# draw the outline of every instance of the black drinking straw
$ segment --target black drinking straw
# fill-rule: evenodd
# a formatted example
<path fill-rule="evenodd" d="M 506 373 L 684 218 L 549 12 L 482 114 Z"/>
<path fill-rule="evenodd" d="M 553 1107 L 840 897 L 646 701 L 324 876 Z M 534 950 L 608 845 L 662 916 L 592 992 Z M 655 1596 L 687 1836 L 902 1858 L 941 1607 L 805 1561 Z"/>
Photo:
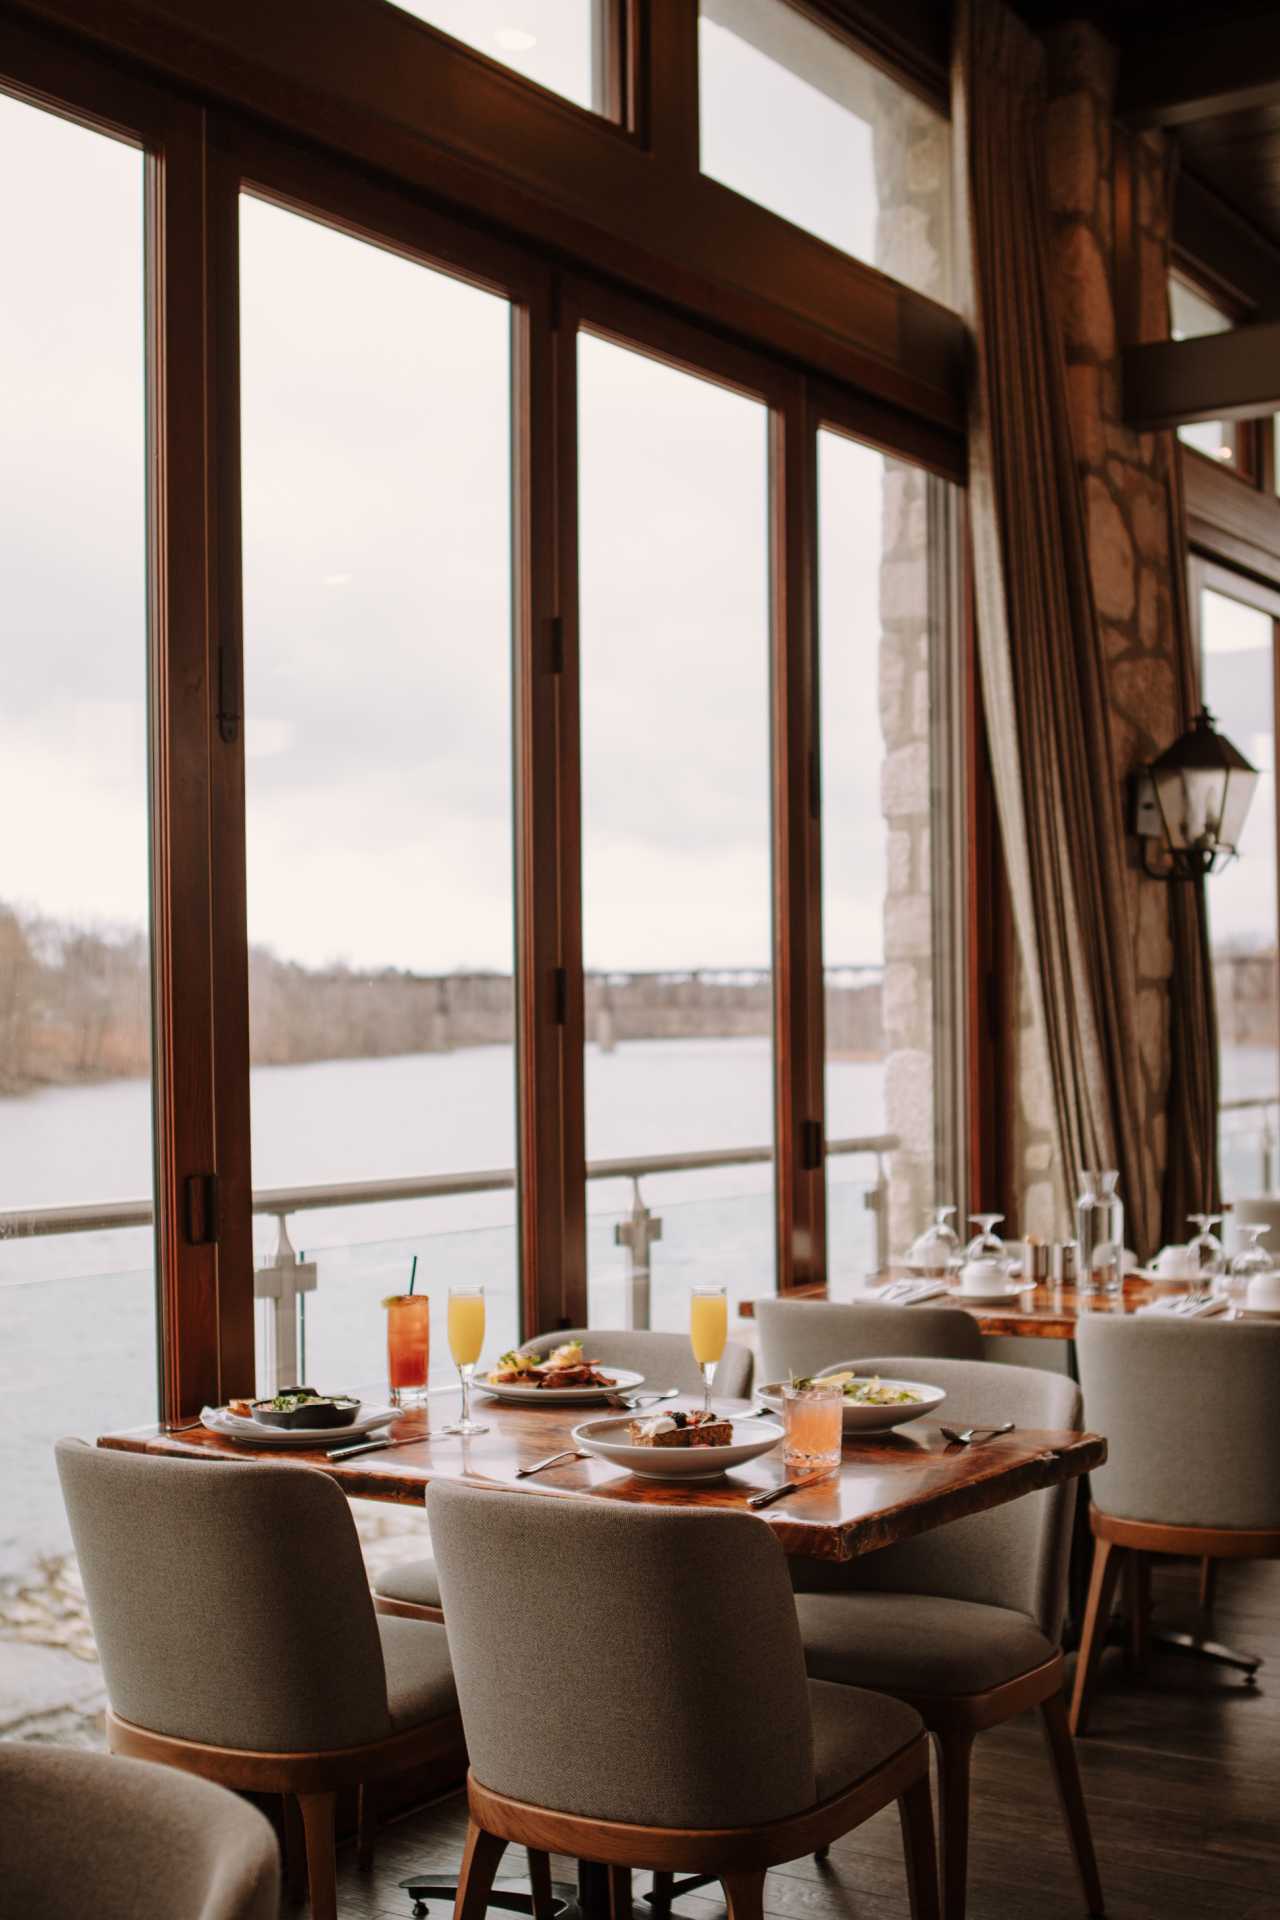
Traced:
<path fill-rule="evenodd" d="M 408 1291 L 410 1296 L 413 1294 L 416 1275 L 416 1270 L 418 1262 L 418 1256 L 415 1254 L 412 1259 L 411 1273 Z"/>

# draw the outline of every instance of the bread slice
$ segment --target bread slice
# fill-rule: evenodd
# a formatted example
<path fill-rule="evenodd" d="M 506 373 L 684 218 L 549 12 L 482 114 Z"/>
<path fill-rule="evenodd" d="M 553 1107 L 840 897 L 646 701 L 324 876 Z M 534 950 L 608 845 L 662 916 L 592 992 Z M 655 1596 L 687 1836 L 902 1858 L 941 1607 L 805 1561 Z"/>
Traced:
<path fill-rule="evenodd" d="M 704 1447 L 730 1445 L 732 1441 L 732 1422 L 702 1411 L 687 1412 L 679 1411 L 629 1422 L 628 1435 L 631 1444 L 658 1447 Z"/>

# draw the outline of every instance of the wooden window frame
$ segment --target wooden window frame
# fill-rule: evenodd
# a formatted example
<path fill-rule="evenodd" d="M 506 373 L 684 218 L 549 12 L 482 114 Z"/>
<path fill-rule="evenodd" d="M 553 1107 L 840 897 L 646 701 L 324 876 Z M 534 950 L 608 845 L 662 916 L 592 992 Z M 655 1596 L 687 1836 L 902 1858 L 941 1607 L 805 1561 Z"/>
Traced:
<path fill-rule="evenodd" d="M 512 303 L 513 614 L 518 1200 L 522 1315 L 527 1330 L 584 1320 L 587 1294 L 583 1073 L 576 480 L 576 334 L 580 325 L 761 400 L 769 408 L 777 1282 L 783 1292 L 825 1279 L 825 1169 L 810 1145 L 823 1120 L 822 966 L 816 790 L 816 432 L 823 423 L 962 484 L 965 447 L 957 388 L 930 383 L 946 354 L 925 352 L 925 380 L 905 370 L 922 340 L 954 341 L 957 321 L 875 274 L 755 209 L 734 243 L 779 229 L 798 237 L 790 271 L 800 284 L 817 256 L 810 316 L 799 328 L 759 295 L 707 298 L 688 275 L 647 259 L 654 284 L 643 293 L 561 265 L 536 221 L 528 243 L 485 221 L 486 193 L 467 191 L 464 214 L 421 190 L 420 164 L 370 173 L 362 144 L 339 114 L 344 153 L 142 75 L 122 57 L 135 23 L 93 0 L 58 0 L 18 9 L 0 2 L 6 25 L 0 79 L 21 98 L 136 142 L 148 156 L 152 556 L 151 662 L 157 1254 L 163 1418 L 175 1425 L 254 1384 L 254 1337 L 240 523 L 238 208 L 242 190 L 500 294 Z M 634 4 L 627 11 L 635 128 L 605 127 L 606 136 L 676 171 L 696 165 L 696 11 Z M 829 340 L 799 364 L 785 350 L 826 335 L 824 303 L 867 287 L 885 356 Z M 109 27 L 116 47 L 107 53 L 17 12 Z M 597 120 L 551 98 L 536 112 Z M 329 28 L 350 0 L 316 0 Z M 217 1207 L 204 1235 L 191 1197 Z M 243 26 L 255 9 L 230 0 L 225 11 Z M 173 71 L 176 41 L 161 44 L 159 65 Z M 394 163 L 403 150 L 389 138 L 377 150 Z M 500 86 L 541 93 L 503 71 Z M 474 71 L 493 64 L 453 47 Z"/>

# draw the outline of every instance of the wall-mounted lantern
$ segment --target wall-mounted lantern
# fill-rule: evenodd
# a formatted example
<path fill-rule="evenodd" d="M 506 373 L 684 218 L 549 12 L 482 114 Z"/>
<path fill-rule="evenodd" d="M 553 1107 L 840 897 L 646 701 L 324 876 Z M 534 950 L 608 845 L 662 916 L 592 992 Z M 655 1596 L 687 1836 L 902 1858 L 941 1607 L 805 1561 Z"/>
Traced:
<path fill-rule="evenodd" d="M 1259 773 L 1214 726 L 1211 714 L 1202 709 L 1189 729 L 1151 764 L 1134 774 L 1134 831 L 1142 839 L 1144 869 L 1150 877 L 1167 880 L 1200 878 L 1220 870 L 1234 858 L 1259 778 Z M 1159 845 L 1160 857 L 1153 865 L 1152 843 Z"/>

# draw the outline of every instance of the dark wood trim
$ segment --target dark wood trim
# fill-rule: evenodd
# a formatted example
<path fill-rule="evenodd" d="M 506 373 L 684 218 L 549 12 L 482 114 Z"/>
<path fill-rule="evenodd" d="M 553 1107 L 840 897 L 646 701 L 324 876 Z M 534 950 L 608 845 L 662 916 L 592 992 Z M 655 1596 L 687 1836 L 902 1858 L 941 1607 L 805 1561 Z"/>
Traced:
<path fill-rule="evenodd" d="M 1280 249 L 1220 198 L 1214 190 L 1182 168 L 1176 181 L 1174 206 L 1173 265 L 1184 277 L 1199 283 L 1225 309 L 1256 319 L 1275 318 L 1280 311 Z"/>
<path fill-rule="evenodd" d="M 1116 97 L 1116 116 L 1139 128 L 1172 127 L 1280 101 L 1280 37 L 1270 10 L 1260 15 L 1231 18 L 1218 13 L 1204 25 L 1139 33 L 1121 54 Z"/>
<path fill-rule="evenodd" d="M 1185 447 L 1180 447 L 1187 522 L 1187 539 L 1193 552 L 1280 588 L 1280 502 L 1270 490 L 1251 487 L 1234 474 Z"/>
<path fill-rule="evenodd" d="M 374 1589 L 373 1598 L 376 1613 L 441 1625 L 444 1619 L 443 1610 L 434 1606 L 398 1600 L 380 1594 Z"/>
<path fill-rule="evenodd" d="M 823 1281 L 826 1271 L 825 1082 L 824 963 L 821 916 L 821 828 L 817 648 L 817 424 L 811 414 L 805 383 L 797 377 L 770 416 L 770 478 L 772 638 L 772 740 L 773 796 L 775 1148 L 778 1291 Z"/>
<path fill-rule="evenodd" d="M 1260 413 L 1280 409 L 1280 320 L 1236 327 L 1229 331 L 1192 338 L 1130 345 L 1122 351 L 1123 415 L 1128 425 L 1148 431 L 1204 420 L 1247 420 Z"/>
<path fill-rule="evenodd" d="M 272 121 L 289 133 L 389 174 L 434 198 L 689 310 L 704 322 L 792 357 L 954 430 L 964 421 L 965 329 L 959 317 L 774 215 L 672 158 L 671 143 L 648 152 L 631 133 L 528 84 L 395 9 L 359 0 L 313 0 L 303 35 L 287 10 L 263 8 L 251 0 L 3 0 L 94 40 L 200 93 Z M 648 27 L 655 32 L 659 16 L 686 9 L 658 8 Z"/>
<path fill-rule="evenodd" d="M 964 487 L 967 481 L 967 441 L 964 432 L 931 425 L 902 414 L 869 394 L 857 392 L 821 379 L 810 379 L 810 410 L 817 426 L 845 433 L 888 456 L 920 467 L 943 479 Z"/>
<path fill-rule="evenodd" d="M 692 181 L 699 173 L 699 73 L 698 50 L 699 14 L 697 5 L 672 6 L 661 0 L 640 0 L 646 19 L 645 35 L 648 54 L 647 81 L 647 145 L 659 162 Z"/>

